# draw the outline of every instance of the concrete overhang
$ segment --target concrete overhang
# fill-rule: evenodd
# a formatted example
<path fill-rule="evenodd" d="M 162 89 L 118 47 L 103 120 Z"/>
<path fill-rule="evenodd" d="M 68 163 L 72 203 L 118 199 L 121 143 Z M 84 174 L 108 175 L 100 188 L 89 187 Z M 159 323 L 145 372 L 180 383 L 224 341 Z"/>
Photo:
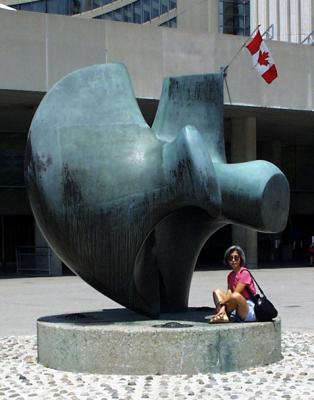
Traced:
<path fill-rule="evenodd" d="M 173 28 L 164 28 L 100 20 L 87 19 L 56 15 L 25 12 L 10 13 L 0 10 L 0 111 L 2 115 L 9 109 L 14 110 L 13 99 L 17 108 L 36 107 L 42 96 L 53 84 L 69 72 L 82 67 L 99 63 L 122 62 L 128 68 L 137 98 L 149 107 L 152 115 L 160 95 L 164 77 L 188 74 L 199 74 L 217 72 L 229 63 L 247 38 L 230 35 L 186 32 Z M 250 55 L 244 48 L 229 67 L 225 87 L 225 106 L 226 117 L 238 117 L 244 115 L 257 115 L 266 125 L 271 121 L 273 126 L 287 127 L 288 132 L 292 122 L 303 125 L 308 132 L 313 132 L 314 120 L 314 46 L 268 41 L 267 44 L 273 55 L 277 66 L 279 76 L 270 86 L 252 69 Z"/>

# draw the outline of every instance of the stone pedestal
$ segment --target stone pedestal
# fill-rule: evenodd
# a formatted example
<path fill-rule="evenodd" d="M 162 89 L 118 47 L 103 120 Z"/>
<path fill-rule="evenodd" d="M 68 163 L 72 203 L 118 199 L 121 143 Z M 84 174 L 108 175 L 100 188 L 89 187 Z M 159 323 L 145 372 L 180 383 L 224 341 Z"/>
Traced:
<path fill-rule="evenodd" d="M 38 360 L 44 366 L 60 370 L 92 373 L 136 375 L 151 374 L 190 374 L 234 371 L 275 362 L 281 360 L 281 325 L 279 319 L 266 323 L 232 323 L 211 325 L 203 318 L 209 312 L 192 309 L 185 313 L 163 314 L 160 320 L 150 320 L 126 309 L 118 309 L 97 312 L 52 316 L 39 319 L 37 323 L 38 333 Z"/>

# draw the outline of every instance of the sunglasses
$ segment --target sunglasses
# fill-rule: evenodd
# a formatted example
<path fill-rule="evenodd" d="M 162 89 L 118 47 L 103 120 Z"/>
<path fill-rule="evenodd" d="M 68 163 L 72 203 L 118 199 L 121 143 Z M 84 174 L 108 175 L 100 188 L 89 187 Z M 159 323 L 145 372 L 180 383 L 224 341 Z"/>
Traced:
<path fill-rule="evenodd" d="M 229 256 L 228 258 L 228 261 L 233 261 L 233 260 L 237 261 L 241 258 L 237 255 L 233 256 Z"/>

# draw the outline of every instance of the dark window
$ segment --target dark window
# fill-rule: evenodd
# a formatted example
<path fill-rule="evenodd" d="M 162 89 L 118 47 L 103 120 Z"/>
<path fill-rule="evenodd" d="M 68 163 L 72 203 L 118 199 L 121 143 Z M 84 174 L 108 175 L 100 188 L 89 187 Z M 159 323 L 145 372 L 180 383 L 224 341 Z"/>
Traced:
<path fill-rule="evenodd" d="M 96 8 L 100 7 L 104 5 L 106 5 L 113 2 L 115 0 L 93 0 L 92 3 L 92 7 L 93 9 Z"/>
<path fill-rule="evenodd" d="M 173 18 L 169 20 L 160 25 L 160 26 L 167 27 L 176 27 L 177 25 L 177 19 L 175 18 Z"/>
<path fill-rule="evenodd" d="M 68 15 L 70 12 L 70 7 L 69 0 L 59 1 L 61 0 L 47 0 L 46 5 L 46 12 L 49 13 L 59 14 Z"/>
<path fill-rule="evenodd" d="M 0 216 L 0 267 L 7 267 L 13 264 L 14 266 L 16 259 L 16 247 L 24 245 L 34 245 L 34 220 L 33 216 L 22 216 L 6 215 L 4 216 Z"/>
<path fill-rule="evenodd" d="M 169 1 L 167 0 L 160 0 L 160 10 L 161 14 L 165 13 L 169 11 Z"/>
<path fill-rule="evenodd" d="M 139 0 L 134 3 L 133 4 L 133 21 L 136 23 L 142 23 L 142 13 L 141 4 L 140 0 Z"/>
<path fill-rule="evenodd" d="M 142 21 L 145 22 L 149 21 L 151 18 L 151 0 L 142 0 L 142 10 L 143 12 L 142 17 L 143 15 Z"/>
<path fill-rule="evenodd" d="M 140 24 L 149 21 L 154 18 L 159 17 L 162 13 L 166 13 L 171 9 L 176 8 L 177 0 L 138 0 L 126 6 L 122 7 L 117 10 L 101 15 L 94 17 L 97 19 L 108 19 L 118 21 L 131 22 Z M 177 25 L 177 20 L 178 19 L 174 18 L 159 26 L 176 27 Z M 112 1 L 100 0 L 93 0 L 93 7 L 99 6 L 105 2 L 107 3 Z"/>
<path fill-rule="evenodd" d="M 152 16 L 151 14 L 152 19 L 158 17 L 160 14 L 160 0 L 152 0 L 151 6 L 151 10 Z"/>
<path fill-rule="evenodd" d="M 123 10 L 121 9 L 119 9 L 112 12 L 112 20 L 117 21 L 123 21 Z"/>
<path fill-rule="evenodd" d="M 219 5 L 219 32 L 224 33 L 248 36 L 250 35 L 250 0 L 220 0 Z"/>
<path fill-rule="evenodd" d="M 169 27 L 173 27 L 176 28 L 177 26 L 177 19 L 176 17 L 170 20 L 169 21 Z"/>
<path fill-rule="evenodd" d="M 26 11 L 40 12 L 45 13 L 46 11 L 46 0 L 43 0 L 39 1 L 33 2 L 17 5 L 15 5 L 11 6 L 19 10 Z"/>
<path fill-rule="evenodd" d="M 169 3 L 169 8 L 170 10 L 176 8 L 177 7 L 176 0 L 170 0 Z"/>
<path fill-rule="evenodd" d="M 123 21 L 126 22 L 133 22 L 133 3 L 122 8 L 121 10 L 123 13 Z"/>

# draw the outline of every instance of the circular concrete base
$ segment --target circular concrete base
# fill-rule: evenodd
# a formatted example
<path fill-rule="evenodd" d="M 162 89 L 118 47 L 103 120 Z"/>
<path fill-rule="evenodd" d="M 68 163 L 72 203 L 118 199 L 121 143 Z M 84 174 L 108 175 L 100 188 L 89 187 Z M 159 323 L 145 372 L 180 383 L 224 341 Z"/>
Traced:
<path fill-rule="evenodd" d="M 52 316 L 39 319 L 37 323 L 38 337 L 38 360 L 44 366 L 60 370 L 95 373 L 136 375 L 149 374 L 192 374 L 214 372 L 224 372 L 245 369 L 250 367 L 272 363 L 281 360 L 281 328 L 280 319 L 265 323 L 235 323 L 210 325 L 203 319 L 209 310 L 190 309 L 186 313 L 162 314 L 160 320 L 151 320 L 125 309 L 116 309 L 97 312 Z"/>

